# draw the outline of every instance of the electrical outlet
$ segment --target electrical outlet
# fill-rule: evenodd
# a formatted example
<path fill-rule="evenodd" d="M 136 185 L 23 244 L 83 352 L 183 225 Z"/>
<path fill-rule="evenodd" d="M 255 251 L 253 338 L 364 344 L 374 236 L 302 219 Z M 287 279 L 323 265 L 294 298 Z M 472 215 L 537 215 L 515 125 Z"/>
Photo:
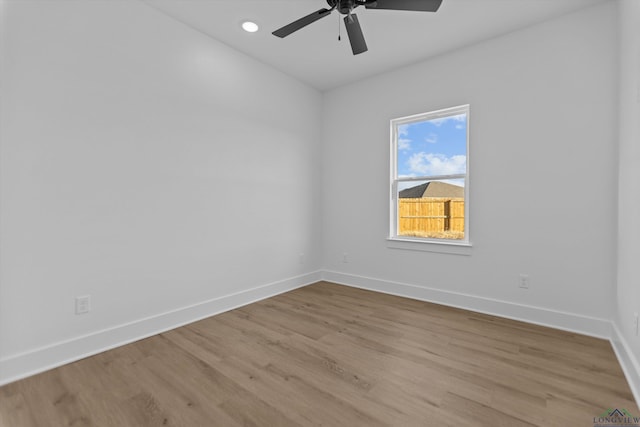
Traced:
<path fill-rule="evenodd" d="M 346 253 L 343 253 L 343 263 L 349 263 L 349 257 L 348 253 L 344 252 Z"/>
<path fill-rule="evenodd" d="M 89 312 L 91 308 L 90 303 L 90 296 L 89 295 L 85 296 L 76 297 L 75 302 L 75 314 L 77 315 L 84 314 Z"/>
<path fill-rule="evenodd" d="M 530 285 L 530 278 L 528 275 L 524 274 L 520 274 L 519 276 L 519 280 L 518 284 L 519 288 L 528 289 Z"/>

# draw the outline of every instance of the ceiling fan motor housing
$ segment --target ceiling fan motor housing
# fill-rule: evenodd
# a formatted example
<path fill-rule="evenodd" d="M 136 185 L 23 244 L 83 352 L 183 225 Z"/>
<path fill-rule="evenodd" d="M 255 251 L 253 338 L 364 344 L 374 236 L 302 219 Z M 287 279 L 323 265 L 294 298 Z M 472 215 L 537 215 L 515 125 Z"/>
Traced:
<path fill-rule="evenodd" d="M 344 15 L 348 15 L 354 9 L 356 5 L 356 0 L 326 0 L 330 7 L 335 7 L 340 13 Z"/>

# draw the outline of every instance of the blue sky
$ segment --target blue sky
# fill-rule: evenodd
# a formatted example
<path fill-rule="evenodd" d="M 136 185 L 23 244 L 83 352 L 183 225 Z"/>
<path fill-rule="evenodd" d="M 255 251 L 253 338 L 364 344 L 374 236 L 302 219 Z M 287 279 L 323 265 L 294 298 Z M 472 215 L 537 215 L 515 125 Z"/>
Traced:
<path fill-rule="evenodd" d="M 398 177 L 406 177 L 461 174 L 466 173 L 466 134 L 467 120 L 466 113 L 443 118 L 398 125 L 398 150 L 397 161 Z"/>

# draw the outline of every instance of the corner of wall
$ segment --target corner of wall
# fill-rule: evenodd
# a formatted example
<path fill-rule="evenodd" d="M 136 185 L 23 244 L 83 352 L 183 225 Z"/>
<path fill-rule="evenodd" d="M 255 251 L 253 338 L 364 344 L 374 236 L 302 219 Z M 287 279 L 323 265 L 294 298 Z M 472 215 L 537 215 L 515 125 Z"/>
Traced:
<path fill-rule="evenodd" d="M 620 331 L 615 321 L 612 324 L 612 334 L 610 340 L 615 353 L 621 366 L 633 394 L 637 405 L 640 407 L 640 363 L 636 358 L 629 345 Z"/>

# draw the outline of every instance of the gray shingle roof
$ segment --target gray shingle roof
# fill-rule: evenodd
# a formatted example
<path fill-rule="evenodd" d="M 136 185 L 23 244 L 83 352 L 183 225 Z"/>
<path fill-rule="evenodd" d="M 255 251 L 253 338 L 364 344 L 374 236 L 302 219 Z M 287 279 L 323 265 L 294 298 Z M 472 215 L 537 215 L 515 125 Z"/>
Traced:
<path fill-rule="evenodd" d="M 462 187 L 446 183 L 436 181 L 433 181 L 399 191 L 399 198 L 413 198 L 436 197 L 441 197 L 464 198 L 464 187 Z"/>

